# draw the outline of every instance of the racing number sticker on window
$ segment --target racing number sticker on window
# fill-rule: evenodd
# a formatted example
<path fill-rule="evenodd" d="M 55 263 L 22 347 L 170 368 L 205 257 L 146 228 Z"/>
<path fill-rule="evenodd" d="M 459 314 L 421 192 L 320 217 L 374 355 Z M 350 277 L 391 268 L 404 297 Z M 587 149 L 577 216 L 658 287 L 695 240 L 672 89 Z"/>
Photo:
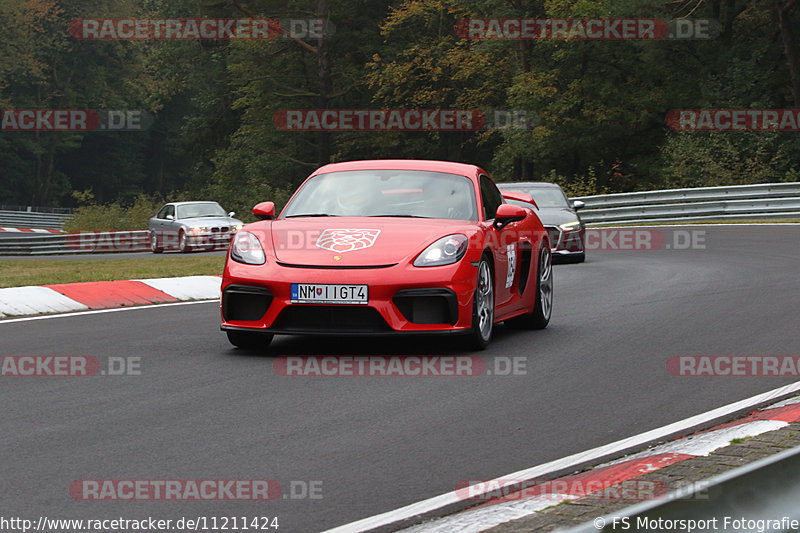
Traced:
<path fill-rule="evenodd" d="M 512 244 L 507 246 L 507 251 L 508 267 L 505 288 L 508 288 L 512 286 L 515 273 L 516 269 L 516 244 Z"/>

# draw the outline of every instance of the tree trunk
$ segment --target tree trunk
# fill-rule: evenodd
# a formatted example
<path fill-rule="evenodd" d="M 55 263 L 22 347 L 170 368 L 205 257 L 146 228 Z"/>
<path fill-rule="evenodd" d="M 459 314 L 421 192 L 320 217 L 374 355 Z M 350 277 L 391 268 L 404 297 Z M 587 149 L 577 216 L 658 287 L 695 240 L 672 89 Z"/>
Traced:
<path fill-rule="evenodd" d="M 515 156 L 513 160 L 513 181 L 519 181 L 525 179 L 532 179 L 532 163 L 519 156 Z M 522 72 L 530 72 L 530 66 L 528 58 L 528 42 L 519 38 L 517 45 L 517 52 Z M 514 6 L 516 10 L 516 16 L 520 17 L 524 17 L 522 0 L 514 0 Z"/>
<path fill-rule="evenodd" d="M 794 108 L 800 108 L 800 56 L 798 52 L 790 17 L 790 12 L 797 0 L 788 0 L 784 1 L 778 0 L 775 5 L 777 14 L 778 21 L 791 80 L 794 103 Z"/>
<path fill-rule="evenodd" d="M 35 206 L 40 202 L 40 198 L 42 186 L 42 155 L 40 150 L 33 151 L 35 155 L 34 172 L 34 185 L 31 191 L 31 196 L 29 201 L 30 205 Z M 41 134 L 36 131 L 34 146 L 40 147 L 40 140 Z"/>
<path fill-rule="evenodd" d="M 48 142 L 46 167 L 40 201 L 42 206 L 48 206 L 49 202 L 49 189 L 52 181 L 52 177 L 55 168 L 56 148 L 57 143 L 55 138 L 51 137 Z"/>
<path fill-rule="evenodd" d="M 328 9 L 327 0 L 318 0 L 317 5 L 317 15 L 323 22 L 323 29 L 317 41 L 318 70 L 319 90 L 319 105 L 320 109 L 327 109 L 330 103 L 330 97 L 333 91 L 331 75 L 331 67 L 327 35 L 328 19 Z M 324 165 L 330 162 L 331 145 L 330 133 L 326 132 L 318 133 L 317 160 L 318 166 Z"/>
<path fill-rule="evenodd" d="M 528 46 L 527 41 L 523 39 L 519 39 L 517 43 L 517 51 L 521 66 L 523 72 L 529 72 L 530 68 L 527 51 Z M 523 12 L 522 0 L 514 0 L 514 4 L 516 12 L 516 16 L 521 17 L 526 16 Z"/>

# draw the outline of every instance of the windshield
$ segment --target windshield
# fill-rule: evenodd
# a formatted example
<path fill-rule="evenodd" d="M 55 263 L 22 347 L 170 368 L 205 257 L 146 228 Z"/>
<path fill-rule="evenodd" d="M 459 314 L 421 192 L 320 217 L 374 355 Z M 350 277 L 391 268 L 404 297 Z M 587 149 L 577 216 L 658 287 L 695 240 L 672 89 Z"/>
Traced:
<path fill-rule="evenodd" d="M 560 189 L 554 188 L 541 188 L 539 189 L 506 189 L 509 190 L 514 190 L 518 192 L 523 192 L 531 195 L 539 208 L 568 208 L 569 206 L 568 201 Z"/>
<path fill-rule="evenodd" d="M 407 170 L 366 170 L 328 173 L 316 176 L 305 183 L 284 210 L 282 218 L 309 216 L 371 216 L 437 218 L 444 219 L 477 220 L 477 211 L 473 183 L 469 178 L 445 173 Z"/>
<path fill-rule="evenodd" d="M 181 205 L 177 206 L 177 218 L 182 219 L 186 218 L 205 217 L 227 217 L 227 214 L 221 206 L 215 202 L 204 202 L 200 203 L 194 203 Z"/>

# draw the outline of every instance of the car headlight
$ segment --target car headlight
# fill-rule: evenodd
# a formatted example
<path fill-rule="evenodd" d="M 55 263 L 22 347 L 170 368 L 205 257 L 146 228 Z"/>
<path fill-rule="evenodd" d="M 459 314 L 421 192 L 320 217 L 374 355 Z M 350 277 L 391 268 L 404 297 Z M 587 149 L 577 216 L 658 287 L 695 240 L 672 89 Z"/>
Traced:
<path fill-rule="evenodd" d="M 243 225 L 244 224 L 237 224 L 232 226 L 231 231 L 235 233 L 242 229 Z"/>
<path fill-rule="evenodd" d="M 210 228 L 204 227 L 194 227 L 190 229 L 191 233 L 196 235 L 208 232 Z"/>
<path fill-rule="evenodd" d="M 468 240 L 466 236 L 461 234 L 454 234 L 439 239 L 426 248 L 416 259 L 413 263 L 414 266 L 420 267 L 439 266 L 451 264 L 457 262 L 465 255 L 468 245 Z"/>
<path fill-rule="evenodd" d="M 263 248 L 256 236 L 247 231 L 243 231 L 236 234 L 232 241 L 230 257 L 234 260 L 241 263 L 255 265 L 260 265 L 265 263 L 265 254 Z"/>
<path fill-rule="evenodd" d="M 570 231 L 575 230 L 580 228 L 580 221 L 572 221 L 574 222 L 563 223 L 565 224 L 560 224 L 558 227 L 563 231 Z"/>

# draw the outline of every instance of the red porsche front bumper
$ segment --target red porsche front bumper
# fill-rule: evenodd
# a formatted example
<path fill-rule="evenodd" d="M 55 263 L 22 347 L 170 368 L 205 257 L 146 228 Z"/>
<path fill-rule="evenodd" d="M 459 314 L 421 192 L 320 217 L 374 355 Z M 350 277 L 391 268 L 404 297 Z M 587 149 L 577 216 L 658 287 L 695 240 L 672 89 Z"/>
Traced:
<path fill-rule="evenodd" d="M 376 267 L 319 268 L 280 265 L 273 260 L 259 266 L 241 264 L 231 260 L 227 262 L 222 284 L 221 314 L 223 330 L 243 330 L 287 334 L 375 334 L 440 332 L 447 331 L 455 332 L 470 329 L 472 317 L 472 301 L 478 269 L 465 257 L 456 264 L 436 267 L 416 267 L 406 264 Z M 353 285 L 364 284 L 368 285 L 368 302 L 364 304 L 291 303 L 291 287 L 293 283 Z"/>

